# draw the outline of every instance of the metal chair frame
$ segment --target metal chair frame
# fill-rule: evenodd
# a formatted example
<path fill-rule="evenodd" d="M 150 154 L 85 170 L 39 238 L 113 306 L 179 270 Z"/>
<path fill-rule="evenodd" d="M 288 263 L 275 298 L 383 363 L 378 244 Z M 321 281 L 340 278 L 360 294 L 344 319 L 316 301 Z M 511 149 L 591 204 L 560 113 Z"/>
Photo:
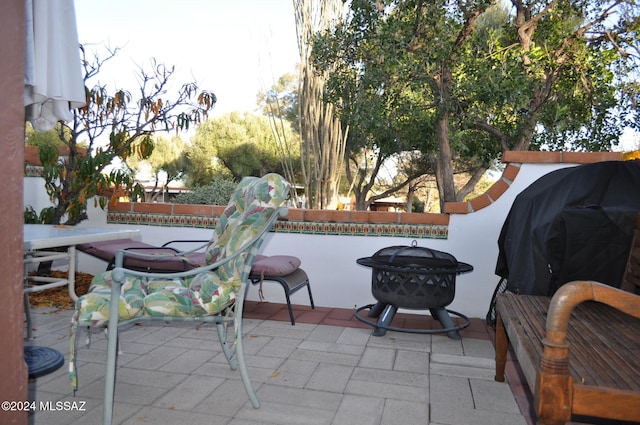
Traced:
<path fill-rule="evenodd" d="M 110 314 L 107 329 L 108 339 L 105 384 L 103 424 L 112 424 L 115 389 L 115 374 L 117 366 L 118 331 L 120 327 L 143 321 L 182 321 L 215 323 L 223 352 L 232 370 L 239 370 L 244 387 L 254 408 L 259 408 L 260 403 L 250 380 L 244 357 L 244 351 L 242 341 L 242 314 L 248 276 L 250 271 L 250 261 L 243 272 L 241 286 L 237 292 L 234 304 L 224 311 L 216 315 L 197 317 L 139 317 L 128 320 L 120 320 L 118 309 L 121 292 L 121 285 L 126 275 L 147 278 L 159 277 L 166 278 L 183 278 L 199 273 L 213 270 L 249 250 L 252 259 L 257 254 L 266 234 L 278 218 L 286 216 L 287 208 L 280 208 L 268 221 L 259 234 L 246 243 L 243 248 L 225 259 L 203 267 L 195 268 L 185 272 L 171 273 L 151 273 L 126 269 L 122 267 L 125 255 L 143 256 L 148 255 L 137 252 L 127 252 L 123 250 L 116 253 L 115 266 L 112 271 L 113 281 L 111 291 Z M 233 324 L 234 342 L 230 345 L 227 340 L 228 324 Z M 158 259 L 158 255 L 153 255 L 154 259 Z"/>

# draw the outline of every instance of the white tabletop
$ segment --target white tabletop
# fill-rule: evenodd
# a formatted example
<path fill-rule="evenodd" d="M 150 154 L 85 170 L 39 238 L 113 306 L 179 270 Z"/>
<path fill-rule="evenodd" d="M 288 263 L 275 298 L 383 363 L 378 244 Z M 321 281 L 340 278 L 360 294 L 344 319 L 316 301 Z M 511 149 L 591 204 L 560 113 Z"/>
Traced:
<path fill-rule="evenodd" d="M 139 239 L 141 233 L 136 229 L 131 229 L 112 227 L 78 226 L 46 225 L 33 224 L 24 224 L 24 247 L 25 251 L 29 251 L 70 246 L 86 243 L 119 239 Z"/>

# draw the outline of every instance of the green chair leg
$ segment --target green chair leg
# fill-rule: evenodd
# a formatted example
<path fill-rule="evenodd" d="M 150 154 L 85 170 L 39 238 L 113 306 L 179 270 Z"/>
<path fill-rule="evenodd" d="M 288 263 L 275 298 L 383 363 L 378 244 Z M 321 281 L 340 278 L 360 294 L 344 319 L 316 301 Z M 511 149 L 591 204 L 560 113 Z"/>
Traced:
<path fill-rule="evenodd" d="M 115 383 L 115 377 L 117 362 L 118 334 L 119 305 L 120 293 L 120 284 L 115 278 L 111 289 L 110 312 L 108 327 L 107 361 L 105 379 L 105 387 L 103 413 L 103 425 L 112 425 L 112 420 L 114 399 Z"/>

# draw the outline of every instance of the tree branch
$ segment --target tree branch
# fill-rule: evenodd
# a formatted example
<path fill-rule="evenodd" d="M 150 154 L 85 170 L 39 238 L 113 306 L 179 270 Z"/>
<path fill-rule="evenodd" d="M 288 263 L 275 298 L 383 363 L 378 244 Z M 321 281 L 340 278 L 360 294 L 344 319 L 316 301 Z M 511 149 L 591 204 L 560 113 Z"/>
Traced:
<path fill-rule="evenodd" d="M 471 123 L 471 127 L 478 130 L 483 131 L 489 134 L 498 140 L 500 144 L 501 148 L 503 152 L 510 150 L 509 143 L 509 136 L 505 134 L 497 128 L 483 121 L 476 120 Z"/>

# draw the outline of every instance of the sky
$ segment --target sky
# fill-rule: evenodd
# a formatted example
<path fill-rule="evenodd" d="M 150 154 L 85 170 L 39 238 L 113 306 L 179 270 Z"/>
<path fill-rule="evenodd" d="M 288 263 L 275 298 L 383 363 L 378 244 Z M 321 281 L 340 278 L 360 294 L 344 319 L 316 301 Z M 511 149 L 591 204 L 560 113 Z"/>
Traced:
<path fill-rule="evenodd" d="M 123 88 L 133 92 L 139 87 L 135 79 L 135 73 L 140 66 L 150 66 L 152 57 L 162 64 L 177 67 L 173 80 L 176 90 L 184 83 L 196 80 L 200 88 L 212 91 L 219 100 L 210 116 L 214 117 L 235 111 L 256 111 L 256 96 L 259 91 L 271 87 L 280 76 L 289 72 L 295 72 L 299 57 L 292 0 L 75 0 L 76 18 L 80 43 L 99 52 L 102 46 L 122 49 L 115 58 L 109 61 L 98 74 L 99 82 L 111 88 Z M 640 147 L 639 133 L 627 132 L 618 150 L 631 150 Z"/>
<path fill-rule="evenodd" d="M 212 91 L 217 97 L 218 101 L 211 116 L 215 117 L 233 111 L 254 111 L 256 107 L 256 96 L 259 91 L 272 85 L 283 73 L 294 72 L 299 59 L 292 0 L 75 0 L 77 26 L 80 43 L 98 52 L 104 46 L 121 48 L 120 52 L 101 69 L 97 80 L 112 89 L 121 87 L 133 92 L 139 87 L 134 75 L 140 66 L 149 67 L 153 57 L 158 63 L 177 67 L 173 80 L 176 89 L 184 83 L 196 80 L 200 88 Z"/>

